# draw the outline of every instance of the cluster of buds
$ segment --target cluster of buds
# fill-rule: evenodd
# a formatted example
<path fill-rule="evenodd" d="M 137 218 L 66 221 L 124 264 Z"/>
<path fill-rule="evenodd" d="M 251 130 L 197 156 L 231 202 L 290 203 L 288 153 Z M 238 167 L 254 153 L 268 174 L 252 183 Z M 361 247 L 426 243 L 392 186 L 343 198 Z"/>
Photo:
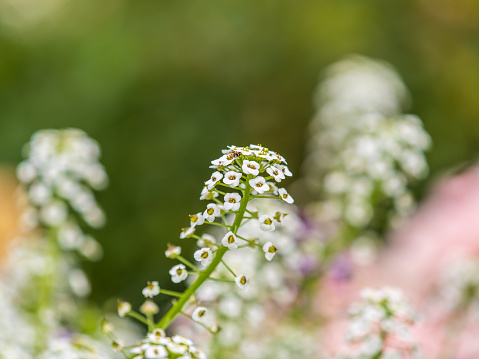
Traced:
<path fill-rule="evenodd" d="M 191 285 L 182 293 L 160 289 L 158 282 L 149 282 L 143 290 L 143 295 L 150 300 L 161 293 L 175 298 L 172 306 L 158 322 L 154 322 L 154 315 L 159 311 L 137 313 L 132 311 L 130 303 L 120 302 L 119 309 L 120 316 L 128 315 L 148 324 L 149 332 L 146 341 L 131 352 L 141 358 L 161 358 L 181 356 L 181 358 L 202 358 L 201 354 L 197 354 L 187 351 L 180 353 L 173 350 L 168 346 L 176 347 L 181 344 L 188 348 L 189 342 L 181 337 L 166 338 L 160 335 L 157 342 L 152 344 L 151 337 L 161 334 L 173 321 L 180 314 L 192 320 L 214 334 L 219 333 L 219 326 L 208 322 L 208 309 L 200 305 L 196 294 L 202 285 L 211 282 L 232 283 L 243 290 L 249 283 L 249 277 L 226 264 L 226 252 L 237 252 L 242 248 L 257 249 L 262 252 L 267 261 L 271 261 L 279 248 L 271 240 L 260 244 L 258 240 L 242 237 L 240 229 L 244 224 L 255 225 L 261 232 L 273 232 L 283 219 L 285 214 L 278 212 L 272 215 L 251 210 L 247 203 L 259 198 L 276 199 L 289 204 L 295 201 L 284 188 L 278 188 L 277 183 L 292 175 L 284 158 L 277 153 L 260 146 L 246 147 L 229 146 L 220 158 L 211 162 L 215 171 L 205 183 L 200 199 L 211 201 L 203 212 L 190 215 L 190 226 L 183 229 L 179 235 L 180 239 L 195 239 L 200 248 L 194 253 L 194 260 L 198 263 L 193 263 L 181 255 L 181 246 L 169 245 L 165 253 L 166 257 L 180 262 L 172 267 L 169 272 L 172 282 L 176 284 L 188 279 Z M 195 233 L 201 225 L 211 225 L 220 230 L 218 238 L 207 234 L 200 236 Z M 221 264 L 230 277 L 217 278 L 212 275 Z M 157 354 L 151 354 L 155 349 Z M 178 343 L 175 338 L 182 341 Z M 152 349 L 153 344 L 157 345 Z"/>
<path fill-rule="evenodd" d="M 322 207 L 322 215 L 330 219 L 341 219 L 354 228 L 363 229 L 373 222 L 384 221 L 390 226 L 396 225 L 414 209 L 415 203 L 414 197 L 408 187 L 408 183 L 422 178 L 429 172 L 424 153 L 430 146 L 430 138 L 423 128 L 421 121 L 417 116 L 401 114 L 407 98 L 407 90 L 395 70 L 385 64 L 362 57 L 353 57 L 334 64 L 328 69 L 326 78 L 319 88 L 316 101 L 318 109 L 312 124 L 312 137 L 309 143 L 310 155 L 306 162 L 308 181 L 311 188 L 321 191 L 325 200 Z M 375 207 L 387 208 L 385 219 L 382 213 L 375 213 Z"/>
<path fill-rule="evenodd" d="M 101 227 L 105 221 L 105 216 L 103 211 L 96 202 L 92 189 L 101 190 L 107 185 L 108 179 L 103 166 L 99 163 L 100 151 L 98 144 L 81 130 L 75 129 L 64 130 L 42 130 L 34 134 L 24 150 L 26 159 L 18 165 L 17 172 L 18 178 L 27 189 L 28 199 L 28 207 L 23 216 L 25 227 L 34 228 L 39 225 L 57 230 L 58 242 L 64 250 L 78 250 L 85 258 L 96 259 L 101 255 L 101 247 L 92 237 L 83 233 L 81 229 L 81 223 L 77 220 L 78 216 L 88 225 L 94 228 Z"/>
<path fill-rule="evenodd" d="M 394 288 L 385 287 L 377 290 L 367 288 L 362 291 L 360 301 L 352 305 L 350 312 L 351 321 L 346 337 L 347 343 L 345 349 L 338 354 L 338 358 L 358 359 L 387 358 L 412 358 L 417 356 L 417 347 L 411 336 L 411 329 L 416 320 L 416 315 L 402 292 Z"/>

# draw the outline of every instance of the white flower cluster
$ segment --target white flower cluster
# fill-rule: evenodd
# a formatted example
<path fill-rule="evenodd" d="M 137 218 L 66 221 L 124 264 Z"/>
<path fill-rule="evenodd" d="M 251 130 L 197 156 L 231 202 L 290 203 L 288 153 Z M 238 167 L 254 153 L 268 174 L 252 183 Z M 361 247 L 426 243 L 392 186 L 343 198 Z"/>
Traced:
<path fill-rule="evenodd" d="M 150 333 L 148 333 L 145 339 L 139 345 L 129 349 L 129 353 L 132 354 L 131 359 L 206 359 L 206 355 L 201 351 L 193 346 L 193 342 L 185 337 L 177 335 L 171 337 L 167 337 L 162 329 L 155 329 Z"/>
<path fill-rule="evenodd" d="M 409 358 L 417 356 L 417 348 L 411 333 L 411 329 L 416 319 L 416 315 L 402 292 L 395 288 L 385 287 L 377 290 L 368 288 L 363 290 L 361 294 L 361 301 L 352 305 L 350 309 L 351 322 L 346 336 L 347 346 L 338 354 L 338 358 L 358 359 L 379 358 Z"/>
<path fill-rule="evenodd" d="M 24 216 L 26 224 L 35 226 L 39 223 L 47 227 L 65 226 L 61 244 L 68 248 L 78 248 L 84 245 L 84 237 L 79 228 L 77 223 L 69 213 L 69 207 L 79 214 L 86 223 L 94 228 L 101 227 L 105 221 L 104 211 L 97 205 L 92 189 L 101 190 L 108 184 L 108 178 L 102 165 L 98 162 L 100 151 L 98 144 L 81 130 L 76 129 L 54 130 L 40 130 L 33 135 L 30 142 L 25 147 L 25 155 L 27 159 L 19 164 L 17 171 L 18 177 L 22 183 L 28 187 L 28 199 L 31 206 Z"/>
<path fill-rule="evenodd" d="M 91 226 L 100 224 L 96 212 L 100 211 L 101 223 L 103 216 L 88 186 L 99 189 L 106 184 L 106 176 L 102 166 L 98 162 L 99 150 L 96 143 L 79 130 L 47 130 L 36 133 L 26 148 L 27 159 L 18 166 L 18 177 L 27 189 L 29 208 L 24 215 L 25 237 L 12 240 L 7 256 L 2 259 L 2 269 L 0 281 L 0 358 L 74 358 L 116 358 L 115 352 L 110 354 L 109 346 L 98 340 L 99 331 L 80 332 L 76 325 L 85 307 L 79 299 L 90 294 L 90 284 L 86 275 L 79 265 L 77 256 L 59 249 L 76 250 L 87 259 L 97 259 L 101 253 L 101 247 L 94 239 L 82 232 L 77 220 L 69 212 L 68 207 L 75 208 Z"/>
<path fill-rule="evenodd" d="M 332 65 L 328 70 L 325 81 L 319 86 L 316 99 L 318 109 L 311 125 L 312 138 L 309 143 L 309 156 L 306 162 L 308 184 L 314 189 L 323 191 L 326 201 L 323 206 L 324 215 L 331 219 L 342 218 L 352 227 L 365 228 L 375 216 L 374 208 L 379 205 L 390 209 L 388 221 L 393 224 L 413 210 L 415 202 L 412 194 L 408 189 L 408 182 L 419 179 L 427 174 L 428 168 L 424 153 L 430 146 L 430 138 L 423 128 L 418 116 L 402 114 L 403 105 L 407 97 L 407 91 L 398 74 L 388 65 L 362 57 L 352 57 Z"/>
<path fill-rule="evenodd" d="M 446 265 L 444 270 L 441 274 L 439 280 L 439 289 L 441 298 L 447 311 L 474 309 L 476 313 L 479 313 L 479 259 L 472 257 L 459 257 Z"/>
<path fill-rule="evenodd" d="M 200 199 L 212 200 L 216 203 L 209 203 L 204 212 L 200 212 L 190 216 L 190 227 L 184 228 L 180 234 L 180 238 L 197 237 L 194 233 L 197 228 L 204 224 L 216 224 L 215 220 L 230 214 L 237 214 L 240 208 L 248 187 L 248 197 L 252 199 L 263 196 L 280 199 L 284 202 L 290 204 L 294 202 L 290 194 L 283 188 L 279 188 L 275 185 L 283 180 L 288 176 L 292 176 L 284 158 L 277 153 L 258 145 L 252 145 L 248 147 L 229 146 L 220 158 L 212 161 L 212 168 L 217 169 L 205 183 Z M 213 261 L 215 248 L 219 246 L 213 236 L 206 241 L 199 241 L 201 248 L 194 253 L 194 259 L 206 268 Z M 230 225 L 224 223 L 219 224 L 230 230 L 222 236 L 221 244 L 231 250 L 252 244 L 234 233 Z M 259 221 L 259 227 L 262 231 L 269 232 L 275 230 L 275 226 L 281 222 L 282 214 L 278 213 L 275 217 L 265 214 L 257 213 L 248 218 Z M 185 266 L 180 264 L 173 267 L 170 271 L 173 282 L 177 283 L 186 279 L 188 275 Z M 272 260 L 277 250 L 271 241 L 263 243 L 264 255 L 268 261 Z M 236 284 L 242 289 L 248 281 L 245 275 L 237 275 Z M 231 192 L 223 192 L 217 188 L 221 186 Z M 221 194 L 224 201 L 218 199 Z"/>

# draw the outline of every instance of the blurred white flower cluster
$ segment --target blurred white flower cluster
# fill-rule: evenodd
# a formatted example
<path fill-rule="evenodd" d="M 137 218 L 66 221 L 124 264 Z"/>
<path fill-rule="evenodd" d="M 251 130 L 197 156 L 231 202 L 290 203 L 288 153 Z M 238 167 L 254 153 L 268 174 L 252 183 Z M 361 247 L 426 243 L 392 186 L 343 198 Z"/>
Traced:
<path fill-rule="evenodd" d="M 33 135 L 30 142 L 25 146 L 24 153 L 26 160 L 20 163 L 17 170 L 18 178 L 28 189 L 28 198 L 31 206 L 26 213 L 26 223 L 35 226 L 39 223 L 48 227 L 65 226 L 61 242 L 64 246 L 72 248 L 81 246 L 83 237 L 74 222 L 73 216 L 69 216 L 69 207 L 75 212 L 90 226 L 96 228 L 101 227 L 105 221 L 104 213 L 97 203 L 91 188 L 98 190 L 105 188 L 109 180 L 103 167 L 99 162 L 100 152 L 98 144 L 81 130 L 75 129 L 67 129 L 65 130 L 41 130 Z"/>
<path fill-rule="evenodd" d="M 83 233 L 80 227 L 85 223 L 93 227 L 100 227 L 104 221 L 104 214 L 97 204 L 90 188 L 103 189 L 107 183 L 107 177 L 102 165 L 98 161 L 100 151 L 97 143 L 80 130 L 70 129 L 66 130 L 43 130 L 36 133 L 25 147 L 26 160 L 18 166 L 18 177 L 24 188 L 23 203 L 27 209 L 22 217 L 23 238 L 16 238 L 3 263 L 0 281 L 1 314 L 0 327 L 0 358 L 71 358 L 76 359 L 113 358 L 108 345 L 98 340 L 99 330 L 84 331 L 82 325 L 86 324 L 82 314 L 89 310 L 85 302 L 81 301 L 91 290 L 89 280 L 80 265 L 77 253 L 83 258 L 94 260 L 99 259 L 102 253 L 101 245 L 90 236 Z M 75 216 L 79 213 L 84 223 Z"/>
<path fill-rule="evenodd" d="M 398 74 L 387 64 L 354 55 L 327 68 L 325 80 L 320 84 L 316 96 L 317 111 L 311 125 L 311 139 L 309 143 L 309 155 L 305 163 L 308 184 L 311 189 L 322 194 L 321 215 L 327 219 L 340 219 L 352 227 L 362 229 L 374 221 L 375 216 L 387 214 L 386 221 L 394 226 L 415 207 L 414 197 L 408 188 L 410 182 L 424 177 L 429 170 L 423 152 L 430 147 L 430 138 L 423 128 L 418 116 L 401 114 L 408 97 L 408 93 Z"/>
<path fill-rule="evenodd" d="M 366 288 L 361 293 L 361 300 L 351 306 L 350 311 L 351 319 L 349 329 L 346 335 L 346 345 L 337 355 L 337 359 L 370 359 L 374 358 L 391 359 L 396 359 L 417 357 L 417 346 L 411 334 L 412 327 L 416 320 L 416 315 L 402 292 L 398 289 L 386 287 L 379 289 Z"/>

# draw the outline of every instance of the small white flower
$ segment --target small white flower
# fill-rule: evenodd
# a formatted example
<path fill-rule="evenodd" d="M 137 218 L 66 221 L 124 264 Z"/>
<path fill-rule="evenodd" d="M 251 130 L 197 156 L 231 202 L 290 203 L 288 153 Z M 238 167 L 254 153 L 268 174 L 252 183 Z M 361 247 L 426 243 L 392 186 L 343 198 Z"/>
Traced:
<path fill-rule="evenodd" d="M 242 169 L 245 174 L 251 174 L 255 176 L 258 176 L 260 167 L 260 164 L 254 161 L 244 160 L 242 165 Z"/>
<path fill-rule="evenodd" d="M 166 251 L 165 252 L 165 256 L 168 258 L 173 259 L 177 257 L 177 256 L 181 254 L 181 247 L 179 246 L 170 245 Z"/>
<path fill-rule="evenodd" d="M 48 186 L 41 182 L 36 182 L 31 185 L 31 186 L 29 190 L 29 195 L 30 199 L 34 204 L 38 205 L 42 205 L 47 203 L 51 200 L 52 196 L 52 192 L 50 188 Z"/>
<path fill-rule="evenodd" d="M 188 277 L 188 273 L 185 266 L 183 264 L 179 264 L 172 267 L 169 272 L 171 276 L 172 281 L 175 283 L 179 283 L 183 281 Z"/>
<path fill-rule="evenodd" d="M 278 165 L 280 164 L 276 165 L 278 169 L 280 169 L 283 173 L 286 176 L 291 177 L 292 175 L 292 174 L 288 167 L 284 165 Z"/>
<path fill-rule="evenodd" d="M 230 231 L 222 238 L 222 244 L 228 248 L 230 249 L 234 249 L 238 248 L 238 242 L 236 237 L 234 233 Z"/>
<path fill-rule="evenodd" d="M 150 342 L 158 344 L 164 339 L 161 338 L 165 338 L 166 334 L 164 330 L 159 328 L 155 328 L 152 332 L 147 334 L 147 338 Z"/>
<path fill-rule="evenodd" d="M 241 196 L 237 193 L 227 193 L 224 197 L 224 209 L 227 211 L 238 211 L 240 207 L 241 203 Z"/>
<path fill-rule="evenodd" d="M 211 168 L 217 168 L 221 166 L 227 166 L 233 162 L 235 158 L 235 157 L 230 154 L 232 153 L 228 154 L 225 154 L 219 158 L 215 160 L 211 161 L 212 165 Z"/>
<path fill-rule="evenodd" d="M 198 225 L 202 225 L 204 222 L 204 217 L 202 213 L 200 211 L 199 213 L 192 215 L 190 215 L 190 226 L 193 227 L 197 226 Z"/>
<path fill-rule="evenodd" d="M 238 275 L 235 279 L 235 281 L 237 285 L 240 289 L 243 289 L 246 285 L 248 281 L 248 280 L 245 275 Z"/>
<path fill-rule="evenodd" d="M 192 319 L 197 322 L 202 322 L 204 319 L 204 317 L 207 313 L 207 308 L 203 307 L 197 307 L 192 314 Z"/>
<path fill-rule="evenodd" d="M 160 289 L 159 285 L 157 281 L 152 281 L 154 282 L 147 282 L 147 286 L 142 290 L 142 294 L 146 297 L 152 298 L 160 293 Z"/>
<path fill-rule="evenodd" d="M 265 258 L 270 262 L 276 253 L 277 249 L 271 242 L 267 242 L 263 247 L 263 251 L 265 252 Z"/>
<path fill-rule="evenodd" d="M 203 187 L 200 197 L 200 200 L 210 200 L 219 196 L 219 194 L 218 193 L 214 191 L 210 191 L 206 185 L 205 187 Z"/>
<path fill-rule="evenodd" d="M 146 300 L 140 307 L 140 312 L 146 315 L 153 315 L 158 313 L 159 312 L 159 308 L 158 305 L 151 300 Z"/>
<path fill-rule="evenodd" d="M 257 191 L 257 193 L 261 194 L 268 191 L 269 190 L 269 186 L 266 182 L 264 177 L 256 177 L 253 179 L 249 180 L 249 183 L 252 188 Z"/>
<path fill-rule="evenodd" d="M 52 226 L 56 226 L 65 221 L 68 215 L 68 209 L 64 202 L 56 200 L 49 203 L 41 208 L 40 213 L 41 218 L 45 224 Z"/>
<path fill-rule="evenodd" d="M 185 227 L 187 228 L 183 228 L 180 234 L 180 239 L 183 239 L 188 237 L 195 232 L 195 228 L 193 227 Z"/>
<path fill-rule="evenodd" d="M 285 176 L 281 168 L 279 168 L 275 165 L 272 166 L 267 168 L 266 171 L 276 182 L 281 182 L 281 180 L 285 179 Z"/>
<path fill-rule="evenodd" d="M 260 227 L 263 231 L 273 231 L 275 230 L 275 226 L 273 221 L 273 217 L 272 217 L 268 215 L 262 215 L 259 217 Z"/>
<path fill-rule="evenodd" d="M 168 353 L 164 346 L 156 345 L 154 346 L 149 346 L 146 348 L 144 357 L 147 358 L 151 359 L 166 358 L 168 357 Z"/>
<path fill-rule="evenodd" d="M 205 247 L 198 250 L 194 253 L 194 257 L 196 261 L 200 262 L 204 266 L 208 266 L 211 262 L 213 259 L 213 254 L 210 248 Z"/>
<path fill-rule="evenodd" d="M 213 222 L 217 216 L 218 217 L 219 217 L 221 213 L 220 209 L 217 204 L 211 203 L 207 205 L 207 209 L 204 211 L 203 215 L 205 219 L 209 222 Z"/>
<path fill-rule="evenodd" d="M 289 204 L 295 203 L 294 202 L 294 200 L 288 192 L 284 188 L 280 188 L 278 191 L 280 198 L 280 199 Z"/>
<path fill-rule="evenodd" d="M 214 188 L 217 182 L 223 178 L 223 174 L 219 173 L 221 172 L 215 171 L 217 172 L 214 172 L 209 180 L 205 182 L 206 187 L 210 190 Z"/>
<path fill-rule="evenodd" d="M 238 186 L 242 176 L 242 174 L 237 172 L 231 171 L 227 172 L 226 172 L 223 179 L 223 182 L 231 187 L 236 187 Z"/>
<path fill-rule="evenodd" d="M 123 317 L 130 312 L 132 308 L 130 303 L 125 301 L 118 301 L 118 305 L 117 307 L 118 311 L 118 315 L 121 317 Z"/>

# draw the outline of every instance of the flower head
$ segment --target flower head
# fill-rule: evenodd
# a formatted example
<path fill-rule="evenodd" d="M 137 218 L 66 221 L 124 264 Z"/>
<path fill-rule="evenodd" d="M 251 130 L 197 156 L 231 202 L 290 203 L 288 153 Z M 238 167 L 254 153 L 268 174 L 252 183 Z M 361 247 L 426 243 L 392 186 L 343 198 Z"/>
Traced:
<path fill-rule="evenodd" d="M 118 301 L 118 315 L 121 317 L 123 317 L 130 312 L 131 312 L 132 308 L 130 303 L 125 301 Z"/>
<path fill-rule="evenodd" d="M 211 203 L 207 205 L 207 209 L 204 212 L 204 217 L 208 222 L 212 222 L 216 219 L 215 218 L 220 216 L 221 215 L 221 211 L 218 205 L 214 204 L 215 203 Z"/>
<path fill-rule="evenodd" d="M 227 193 L 224 197 L 224 209 L 227 211 L 238 211 L 240 207 L 241 203 L 241 196 L 237 193 Z"/>
<path fill-rule="evenodd" d="M 206 267 L 210 264 L 213 259 L 213 254 L 210 248 L 205 247 L 198 250 L 194 253 L 194 257 L 196 261 L 201 262 L 202 265 Z"/>
<path fill-rule="evenodd" d="M 140 312 L 146 315 L 153 315 L 158 313 L 159 312 L 159 308 L 158 305 L 151 300 L 147 300 L 141 305 L 140 310 Z"/>
<path fill-rule="evenodd" d="M 243 173 L 248 174 L 246 175 L 250 174 L 254 176 L 258 176 L 260 167 L 261 167 L 260 164 L 255 161 L 244 160 L 242 166 Z"/>
<path fill-rule="evenodd" d="M 223 178 L 223 174 L 221 172 L 215 171 L 217 172 L 214 172 L 209 180 L 205 182 L 205 184 L 208 190 L 210 190 L 214 188 L 217 182 L 221 180 Z"/>
<path fill-rule="evenodd" d="M 179 283 L 183 281 L 188 277 L 188 273 L 185 266 L 183 264 L 179 264 L 172 267 L 169 272 L 171 276 L 172 281 L 175 283 Z"/>
<path fill-rule="evenodd" d="M 230 231 L 222 238 L 222 244 L 230 249 L 234 249 L 238 248 L 238 242 L 236 237 L 234 233 Z"/>
<path fill-rule="evenodd" d="M 260 227 L 263 231 L 274 231 L 275 229 L 274 221 L 273 220 L 274 218 L 268 215 L 262 215 L 259 217 Z"/>
<path fill-rule="evenodd" d="M 272 165 L 266 169 L 266 172 L 277 182 L 281 182 L 281 180 L 285 179 L 285 175 L 282 170 L 282 168 L 277 165 Z"/>
<path fill-rule="evenodd" d="M 249 181 L 250 186 L 257 192 L 260 194 L 269 191 L 270 187 L 269 186 L 266 182 L 264 177 L 258 176 L 260 177 L 256 177 L 250 180 Z"/>
<path fill-rule="evenodd" d="M 190 215 L 190 227 L 192 228 L 198 225 L 202 225 L 204 222 L 204 217 L 202 213 L 200 211 L 199 213 L 192 215 Z"/>
<path fill-rule="evenodd" d="M 243 289 L 246 285 L 248 281 L 247 277 L 244 275 L 239 275 L 235 278 L 235 282 L 240 289 Z"/>
<path fill-rule="evenodd" d="M 146 297 L 152 298 L 160 293 L 160 289 L 159 285 L 157 281 L 152 281 L 154 282 L 147 282 L 147 286 L 142 290 L 142 294 Z"/>
<path fill-rule="evenodd" d="M 265 258 L 269 261 L 271 261 L 277 251 L 277 248 L 270 242 L 266 242 L 263 247 L 263 251 L 265 252 Z"/>
<path fill-rule="evenodd" d="M 168 258 L 173 259 L 180 255 L 181 253 L 181 247 L 179 246 L 169 245 L 168 249 L 165 252 L 165 256 Z"/>
<path fill-rule="evenodd" d="M 207 313 L 207 308 L 203 307 L 200 306 L 200 307 L 195 308 L 194 312 L 192 314 L 192 319 L 197 322 L 201 322 L 203 321 L 205 316 Z"/>
<path fill-rule="evenodd" d="M 223 180 L 223 182 L 231 187 L 236 187 L 239 185 L 242 175 L 241 173 L 233 171 L 229 171 L 225 173 Z"/>
<path fill-rule="evenodd" d="M 278 191 L 278 193 L 280 197 L 280 199 L 289 204 L 295 203 L 294 202 L 294 200 L 288 192 L 284 188 L 280 188 Z"/>

